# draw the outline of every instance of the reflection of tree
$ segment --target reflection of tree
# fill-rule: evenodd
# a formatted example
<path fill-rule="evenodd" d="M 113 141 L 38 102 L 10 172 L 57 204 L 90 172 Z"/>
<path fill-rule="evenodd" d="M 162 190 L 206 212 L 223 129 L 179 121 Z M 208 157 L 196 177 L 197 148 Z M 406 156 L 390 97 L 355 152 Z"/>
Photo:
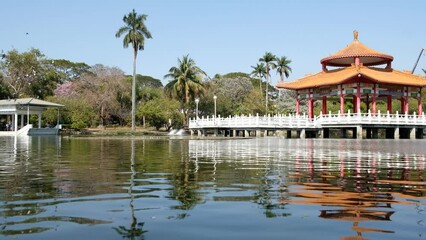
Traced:
<path fill-rule="evenodd" d="M 143 230 L 144 222 L 138 223 L 137 219 L 135 216 L 134 211 L 134 207 L 133 203 L 134 199 L 132 192 L 134 185 L 134 178 L 136 174 L 135 167 L 135 146 L 134 139 L 132 139 L 131 142 L 131 171 L 130 186 L 128 192 L 130 196 L 130 201 L 129 205 L 131 210 L 131 221 L 130 228 L 126 228 L 125 226 L 120 226 L 113 229 L 119 234 L 123 236 L 123 238 L 134 239 L 144 239 L 144 238 L 143 234 L 148 231 Z"/>
<path fill-rule="evenodd" d="M 193 173 L 191 173 L 188 160 L 183 160 L 182 165 L 179 169 L 180 170 L 176 175 L 174 182 L 175 187 L 173 189 L 171 193 L 171 197 L 177 200 L 182 204 L 174 208 L 184 210 L 189 210 L 193 208 L 196 204 L 202 200 L 202 199 L 198 190 L 199 187 L 194 180 L 195 177 Z"/>

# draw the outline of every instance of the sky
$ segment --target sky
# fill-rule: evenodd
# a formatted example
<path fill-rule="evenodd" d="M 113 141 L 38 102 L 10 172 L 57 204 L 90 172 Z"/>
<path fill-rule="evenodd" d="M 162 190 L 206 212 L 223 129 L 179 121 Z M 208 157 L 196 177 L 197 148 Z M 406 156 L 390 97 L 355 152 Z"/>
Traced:
<path fill-rule="evenodd" d="M 158 78 L 165 84 L 170 80 L 164 78 L 170 68 L 177 65 L 177 60 L 187 54 L 210 76 L 232 72 L 241 72 L 250 73 L 264 53 L 268 52 L 291 59 L 292 72 L 286 81 L 293 81 L 308 74 L 321 71 L 320 60 L 340 50 L 353 41 L 353 30 L 359 31 L 359 41 L 371 48 L 393 56 L 393 68 L 400 70 L 412 70 L 422 48 L 426 48 L 426 34 L 424 30 L 426 21 L 426 1 L 421 0 L 246 0 L 53 0 L 2 0 L 0 19 L 0 51 L 6 52 L 16 48 L 20 53 L 36 47 L 50 59 L 64 59 L 76 62 L 83 62 L 90 65 L 101 64 L 122 69 L 126 74 L 132 74 L 133 53 L 131 48 L 123 49 L 122 38 L 115 38 L 115 32 L 124 25 L 123 16 L 135 9 L 137 13 L 149 15 L 145 23 L 154 38 L 145 40 L 145 50 L 138 52 L 137 73 Z M 416 69 L 415 74 L 423 74 L 421 69 L 426 67 L 426 56 L 422 56 Z M 280 76 L 272 72 L 272 85 L 277 82 Z"/>

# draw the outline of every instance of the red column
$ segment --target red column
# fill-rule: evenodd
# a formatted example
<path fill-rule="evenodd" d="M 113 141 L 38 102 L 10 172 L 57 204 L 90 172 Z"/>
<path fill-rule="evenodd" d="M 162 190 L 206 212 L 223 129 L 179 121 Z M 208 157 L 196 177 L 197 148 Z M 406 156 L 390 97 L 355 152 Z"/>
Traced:
<path fill-rule="evenodd" d="M 360 83 L 358 83 L 357 86 L 356 101 L 356 111 L 357 113 L 361 113 L 360 104 L 361 106 L 361 92 Z"/>
<path fill-rule="evenodd" d="M 342 85 L 340 85 L 340 92 L 341 90 L 340 97 L 340 110 L 341 114 L 344 114 L 345 112 L 344 103 L 345 105 L 344 98 L 344 92 L 343 94 L 344 89 Z"/>
<path fill-rule="evenodd" d="M 372 113 L 375 114 L 376 114 L 376 103 L 377 93 L 376 84 L 374 84 L 373 89 L 373 93 L 372 108 Z"/>
<path fill-rule="evenodd" d="M 393 96 L 389 95 L 387 97 L 387 111 L 389 111 L 389 113 L 392 113 L 392 97 Z"/>
<path fill-rule="evenodd" d="M 404 113 L 409 113 L 409 106 L 408 97 L 404 97 L 405 101 L 404 99 Z"/>
<path fill-rule="evenodd" d="M 421 116 L 423 111 L 422 108 L 422 97 L 421 90 L 423 89 L 419 88 L 419 92 L 418 103 L 418 115 Z"/>
<path fill-rule="evenodd" d="M 296 101 L 296 115 L 299 115 L 300 113 L 300 100 L 299 95 L 297 92 Z"/>
<path fill-rule="evenodd" d="M 405 98 L 404 97 L 400 97 L 400 101 L 401 105 L 400 109 L 401 113 L 404 113 L 405 107 L 405 103 L 404 105 Z"/>
<path fill-rule="evenodd" d="M 313 101 L 311 97 L 309 97 L 308 100 L 308 117 L 309 119 L 313 119 Z"/>
<path fill-rule="evenodd" d="M 322 98 L 322 114 L 325 115 L 327 114 L 327 98 L 328 97 L 324 96 Z"/>

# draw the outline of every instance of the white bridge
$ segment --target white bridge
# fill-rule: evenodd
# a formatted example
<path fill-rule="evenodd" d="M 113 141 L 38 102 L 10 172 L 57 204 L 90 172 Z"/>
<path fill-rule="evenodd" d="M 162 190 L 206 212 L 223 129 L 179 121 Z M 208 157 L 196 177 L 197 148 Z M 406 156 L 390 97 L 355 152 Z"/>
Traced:
<path fill-rule="evenodd" d="M 321 114 L 310 120 L 306 115 L 297 115 L 251 116 L 217 117 L 205 117 L 189 120 L 189 129 L 193 135 L 196 130 L 199 135 L 204 135 L 213 130 L 215 136 L 222 130 L 226 137 L 228 130 L 230 136 L 237 136 L 239 131 L 243 131 L 243 136 L 250 135 L 251 131 L 256 131 L 256 137 L 261 131 L 264 135 L 268 135 L 268 131 L 301 131 L 303 135 L 298 137 L 305 137 L 305 131 L 317 132 L 313 135 L 321 137 L 328 137 L 328 129 L 356 129 L 354 134 L 355 138 L 363 138 L 362 133 L 363 129 L 367 129 L 366 138 L 376 138 L 378 129 L 384 129 L 391 130 L 393 134 L 385 133 L 390 138 L 398 138 L 402 129 L 402 135 L 408 135 L 404 138 L 420 138 L 419 135 L 423 135 L 423 129 L 426 128 L 426 117 L 424 113 L 420 115 L 416 114 L 400 114 L 397 112 L 394 114 L 387 113 L 383 114 L 379 112 L 375 114 L 370 112 L 366 113 L 354 113 L 348 112 L 343 114 L 339 113 L 335 114 L 330 113 L 325 115 Z M 408 134 L 403 132 L 408 130 Z"/>

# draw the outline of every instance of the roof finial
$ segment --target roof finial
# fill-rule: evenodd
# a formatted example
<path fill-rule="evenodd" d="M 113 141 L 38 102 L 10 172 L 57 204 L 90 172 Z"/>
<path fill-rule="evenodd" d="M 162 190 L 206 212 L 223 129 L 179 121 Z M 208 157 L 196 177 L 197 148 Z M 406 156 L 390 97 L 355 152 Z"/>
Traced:
<path fill-rule="evenodd" d="M 358 41 L 358 32 L 359 31 L 355 30 L 353 32 L 354 37 L 354 41 Z"/>

